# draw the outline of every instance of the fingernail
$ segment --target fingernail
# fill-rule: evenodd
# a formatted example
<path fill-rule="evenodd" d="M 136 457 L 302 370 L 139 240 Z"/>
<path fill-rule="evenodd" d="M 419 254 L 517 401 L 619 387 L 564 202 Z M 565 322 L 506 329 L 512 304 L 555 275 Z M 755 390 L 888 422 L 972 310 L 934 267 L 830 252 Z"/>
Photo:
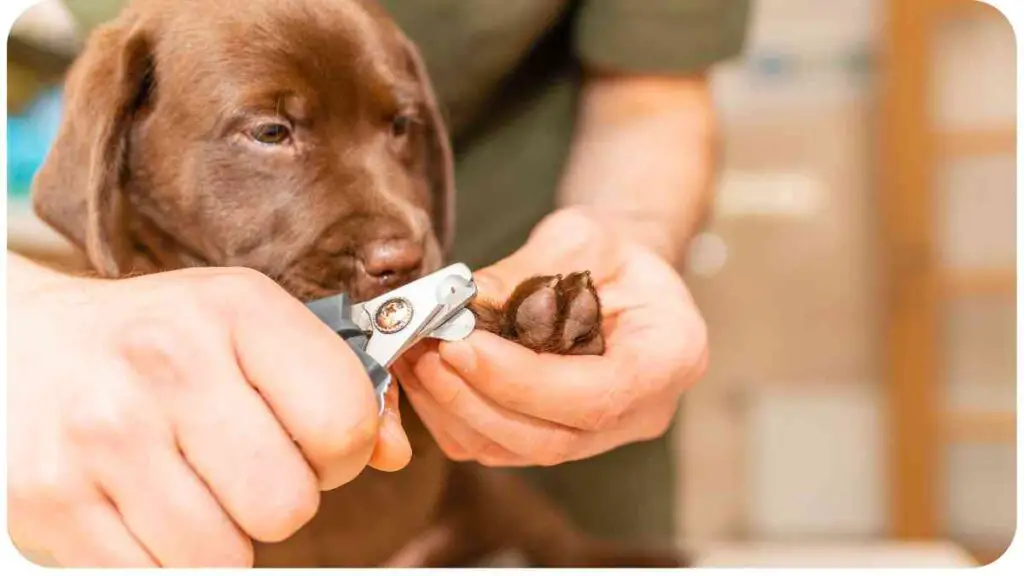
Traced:
<path fill-rule="evenodd" d="M 446 342 L 441 345 L 439 350 L 442 360 L 451 366 L 461 374 L 471 374 L 476 370 L 477 362 L 477 355 L 472 345 L 464 341 L 457 341 L 455 342 Z"/>
<path fill-rule="evenodd" d="M 402 470 L 409 462 L 412 454 L 411 446 L 403 427 L 398 413 L 389 409 L 385 412 L 382 424 L 378 434 L 378 442 L 371 460 L 370 465 L 376 469 L 387 472 Z"/>
<path fill-rule="evenodd" d="M 391 385 L 385 394 L 385 416 L 394 416 L 401 424 L 399 401 L 400 387 L 396 382 Z"/>
<path fill-rule="evenodd" d="M 395 447 L 408 447 L 409 443 L 408 439 L 401 422 L 401 419 L 398 413 L 390 410 L 387 410 L 381 431 L 381 435 Z"/>

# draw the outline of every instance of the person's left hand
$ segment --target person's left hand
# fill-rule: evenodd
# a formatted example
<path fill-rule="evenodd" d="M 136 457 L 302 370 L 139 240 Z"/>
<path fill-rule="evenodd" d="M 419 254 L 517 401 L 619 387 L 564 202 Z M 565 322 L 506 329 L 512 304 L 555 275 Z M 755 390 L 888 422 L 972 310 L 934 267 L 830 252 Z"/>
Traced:
<path fill-rule="evenodd" d="M 666 432 L 675 414 L 680 394 L 702 376 L 707 366 L 706 327 L 679 274 L 657 254 L 614 231 L 616 226 L 580 209 L 566 209 L 549 216 L 537 227 L 525 245 L 512 256 L 474 274 L 482 298 L 502 302 L 519 282 L 533 275 L 590 270 L 602 302 L 606 350 L 602 356 L 561 356 L 537 353 L 492 334 L 478 330 L 462 342 L 425 343 L 405 355 L 393 368 L 414 408 L 447 455 L 456 460 L 474 460 L 489 466 L 554 465 L 599 454 L 624 444 L 658 437 Z"/>

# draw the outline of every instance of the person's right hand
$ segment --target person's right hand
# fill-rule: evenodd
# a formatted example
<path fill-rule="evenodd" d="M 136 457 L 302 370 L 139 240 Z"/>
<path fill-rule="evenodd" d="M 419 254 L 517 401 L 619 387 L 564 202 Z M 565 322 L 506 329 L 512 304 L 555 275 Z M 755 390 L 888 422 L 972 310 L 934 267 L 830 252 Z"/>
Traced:
<path fill-rule="evenodd" d="M 62 566 L 247 566 L 253 563 L 252 539 L 269 542 L 284 540 L 312 518 L 318 507 L 320 490 L 333 489 L 353 479 L 368 464 L 388 471 L 406 465 L 410 447 L 395 413 L 390 411 L 381 422 L 372 388 L 359 362 L 341 339 L 266 277 L 248 270 L 195 269 L 114 281 L 63 277 L 10 257 L 8 401 L 8 522 L 15 546 L 46 554 Z"/>

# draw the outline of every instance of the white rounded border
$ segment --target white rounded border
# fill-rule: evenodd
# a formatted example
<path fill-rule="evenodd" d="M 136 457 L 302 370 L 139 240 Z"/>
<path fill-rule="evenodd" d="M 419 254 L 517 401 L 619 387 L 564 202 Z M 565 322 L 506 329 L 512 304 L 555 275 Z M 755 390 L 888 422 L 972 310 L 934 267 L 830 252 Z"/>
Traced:
<path fill-rule="evenodd" d="M 45 570 L 27 560 L 16 550 L 7 536 L 0 545 L 0 574 L 40 573 Z M 3 346 L 0 350 L 0 365 L 5 367 L 3 377 L 5 394 L 0 395 L 3 423 L 2 430 L 3 440 L 0 444 L 0 452 L 3 456 L 2 480 L 5 491 L 7 486 L 6 461 L 7 432 L 6 419 L 6 403 L 7 327 L 5 306 L 0 314 L 4 321 Z M 1012 568 L 1022 564 L 1022 546 L 1019 529 L 1008 551 L 998 561 L 982 569 L 990 573 L 1020 573 L 1020 568 Z M 0 4 L 0 26 L 7 37 L 18 17 L 36 2 L 32 0 L 2 0 Z M 975 0 L 983 1 L 999 10 L 1008 20 L 1016 33 L 1018 26 L 1024 23 L 1024 4 L 1019 0 Z M 1024 483 L 1024 468 L 1020 456 L 1020 449 L 1024 444 L 1024 430 L 1020 425 L 1018 416 L 1018 439 L 1017 479 L 1018 485 L 1017 510 L 1018 524 L 1024 505 L 1020 488 Z M 3 47 L 3 79 L 0 94 L 4 101 L 3 118 L 6 131 L 7 65 L 7 45 L 5 40 Z M 1018 358 L 1022 347 L 1022 311 L 1018 306 Z M 1018 271 L 1024 261 L 1024 242 L 1018 232 Z M 1017 41 L 1017 75 L 1019 84 L 1022 56 L 1021 43 Z M 1017 223 L 1024 221 L 1024 203 L 1017 202 Z M 7 523 L 6 496 L 0 502 L 0 514 Z M 2 208 L 4 236 L 7 232 L 7 201 Z M 0 152 L 6 159 L 6 135 L 0 141 Z M 1018 382 L 1024 379 L 1024 364 L 1018 362 Z M 1018 134 L 1020 129 L 1021 92 L 1018 88 Z M 6 160 L 1 163 L 0 176 L 6 184 Z M 1018 392 L 1018 415 L 1022 413 L 1024 398 Z M 1022 153 L 1018 145 L 1018 191 Z M 718 569 L 719 574 L 746 571 L 737 569 Z M 5 304 L 7 295 L 5 280 L 0 286 Z M 1024 295 L 1024 286 L 1018 283 L 1018 302 Z M 494 569 L 487 572 L 496 573 L 519 570 L 511 569 Z M 782 574 L 791 573 L 791 569 L 768 570 Z M 7 266 L 6 250 L 2 261 L 5 277 Z M 284 571 L 298 573 L 302 570 L 292 569 Z M 76 572 L 96 572 L 91 570 L 72 570 Z M 864 570 L 875 574 L 878 570 Z"/>

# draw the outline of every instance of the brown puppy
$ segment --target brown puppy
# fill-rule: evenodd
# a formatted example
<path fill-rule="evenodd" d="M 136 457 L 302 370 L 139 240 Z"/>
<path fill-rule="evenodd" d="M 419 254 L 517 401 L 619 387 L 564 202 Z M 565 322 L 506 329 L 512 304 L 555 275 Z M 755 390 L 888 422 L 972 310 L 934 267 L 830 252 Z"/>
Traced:
<path fill-rule="evenodd" d="M 452 236 L 452 163 L 447 134 L 417 51 L 378 7 L 363 0 L 137 0 L 114 22 L 96 31 L 67 77 L 65 118 L 53 149 L 35 182 L 34 205 L 42 218 L 84 250 L 96 272 L 109 278 L 193 266 L 243 266 L 262 271 L 299 299 L 307 300 L 345 290 L 361 301 L 441 267 Z M 455 466 L 446 460 L 407 404 L 405 422 L 415 456 L 405 471 L 390 474 L 369 470 L 343 488 L 324 494 L 318 516 L 286 542 L 256 546 L 259 566 L 371 566 L 384 564 L 465 565 L 501 548 L 519 548 L 533 564 L 552 566 L 627 565 L 678 565 L 676 557 L 628 553 L 584 539 L 554 508 L 511 476 L 474 466 Z M 479 305 L 480 326 L 538 350 L 563 353 L 601 353 L 600 308 L 588 274 L 529 280 L 503 306 Z"/>

